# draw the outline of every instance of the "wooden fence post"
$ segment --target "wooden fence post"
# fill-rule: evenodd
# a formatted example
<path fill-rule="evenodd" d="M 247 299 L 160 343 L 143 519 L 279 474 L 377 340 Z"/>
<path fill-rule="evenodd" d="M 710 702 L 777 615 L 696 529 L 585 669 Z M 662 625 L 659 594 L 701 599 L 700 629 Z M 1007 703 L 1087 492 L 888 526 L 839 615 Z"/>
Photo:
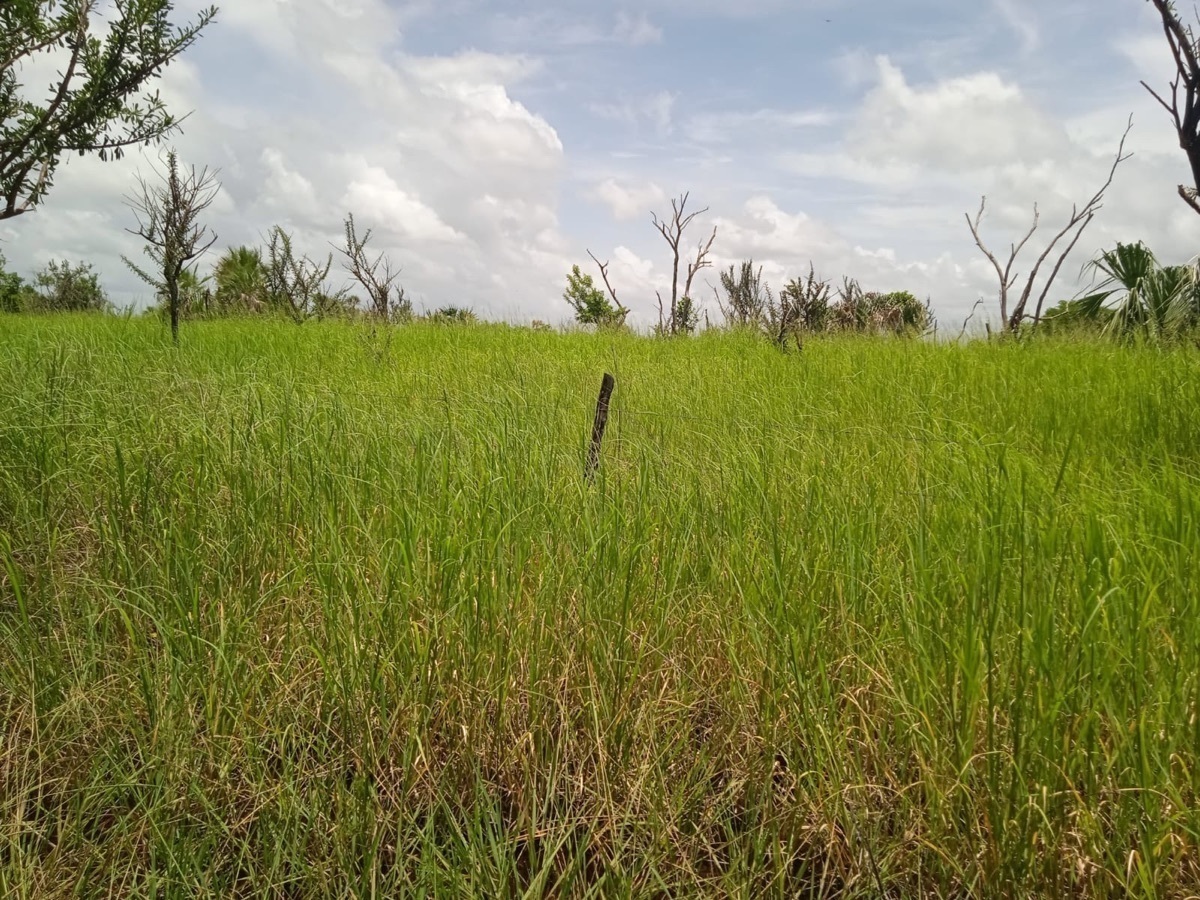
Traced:
<path fill-rule="evenodd" d="M 589 454 L 585 473 L 586 479 L 591 482 L 600 463 L 600 455 L 603 438 L 607 424 L 610 401 L 615 385 L 615 379 L 610 373 L 604 373 L 597 405 Z"/>

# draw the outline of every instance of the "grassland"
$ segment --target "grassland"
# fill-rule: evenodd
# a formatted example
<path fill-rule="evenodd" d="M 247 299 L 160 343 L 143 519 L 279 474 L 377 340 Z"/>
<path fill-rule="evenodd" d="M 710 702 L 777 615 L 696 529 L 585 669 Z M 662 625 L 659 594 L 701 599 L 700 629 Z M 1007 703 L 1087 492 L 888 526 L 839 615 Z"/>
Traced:
<path fill-rule="evenodd" d="M 384 336 L 354 327 L 215 322 L 185 327 L 181 349 L 147 321 L 7 317 L 0 328 L 0 896 L 545 897 L 1194 897 L 1200 890 L 1200 353 L 1079 343 L 948 346 L 885 340 L 816 340 L 789 356 L 737 335 L 670 342 L 507 329 L 413 326 Z M 600 476 L 589 486 L 582 470 L 596 389 L 606 369 L 619 381 Z"/>

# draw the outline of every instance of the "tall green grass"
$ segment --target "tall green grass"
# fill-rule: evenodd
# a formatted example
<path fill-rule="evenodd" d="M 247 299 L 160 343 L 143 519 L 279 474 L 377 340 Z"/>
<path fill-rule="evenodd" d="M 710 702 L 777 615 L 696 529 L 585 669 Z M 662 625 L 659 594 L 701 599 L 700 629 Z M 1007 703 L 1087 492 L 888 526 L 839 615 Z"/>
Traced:
<path fill-rule="evenodd" d="M 940 346 L 889 340 L 815 340 L 790 356 L 736 335 L 675 342 L 504 329 L 412 326 L 384 334 L 348 327 L 205 322 L 186 329 L 178 350 L 152 322 L 8 317 L 0 328 L 0 896 L 549 897 L 1190 897 L 1200 892 L 1200 354 L 1082 343 Z M 583 468 L 596 390 L 606 369 L 618 382 L 600 476 L 589 486 Z"/>

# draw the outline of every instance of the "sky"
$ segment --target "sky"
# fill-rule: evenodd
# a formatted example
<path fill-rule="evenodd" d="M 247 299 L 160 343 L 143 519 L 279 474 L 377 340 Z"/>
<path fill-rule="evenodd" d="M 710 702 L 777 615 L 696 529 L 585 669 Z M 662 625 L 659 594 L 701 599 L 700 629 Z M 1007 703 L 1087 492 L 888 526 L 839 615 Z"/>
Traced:
<path fill-rule="evenodd" d="M 701 214 L 684 241 L 693 249 L 716 227 L 713 263 L 693 292 L 715 322 L 717 271 L 752 258 L 775 288 L 813 267 L 835 283 L 851 275 L 867 290 L 907 290 L 930 300 L 943 328 L 957 328 L 982 299 L 976 319 L 998 320 L 997 276 L 972 239 L 964 217 L 988 198 L 981 236 L 1002 257 L 1029 226 L 1036 202 L 1042 225 L 1016 270 L 1022 274 L 1072 210 L 1102 185 L 1130 116 L 1132 158 L 1120 167 L 1102 210 L 1066 265 L 1051 300 L 1064 299 L 1086 283 L 1087 260 L 1119 241 L 1144 240 L 1165 263 L 1185 262 L 1200 252 L 1200 219 L 1174 193 L 1188 171 L 1169 120 L 1138 81 L 1165 87 L 1173 72 L 1161 27 L 1148 0 L 589 0 L 228 0 L 200 42 L 166 71 L 159 88 L 175 112 L 193 111 L 171 143 L 186 163 L 218 169 L 222 190 L 207 219 L 219 242 L 200 267 L 202 275 L 227 245 L 258 244 L 276 223 L 293 232 L 297 249 L 322 260 L 340 240 L 347 211 L 402 270 L 401 282 L 419 310 L 464 305 L 491 319 L 563 323 L 571 314 L 561 295 L 573 263 L 598 276 L 587 251 L 610 263 L 609 275 L 634 324 L 648 328 L 657 318 L 655 292 L 670 290 L 671 252 L 650 221 L 684 191 Z M 117 304 L 145 305 L 152 298 L 120 259 L 141 253 L 125 198 L 158 162 L 161 148 L 135 152 L 118 162 L 72 157 L 61 167 L 52 192 L 39 210 L 0 223 L 0 248 L 12 269 L 28 275 L 52 259 L 90 260 Z M 203 3 L 180 0 L 175 17 L 192 17 Z"/>

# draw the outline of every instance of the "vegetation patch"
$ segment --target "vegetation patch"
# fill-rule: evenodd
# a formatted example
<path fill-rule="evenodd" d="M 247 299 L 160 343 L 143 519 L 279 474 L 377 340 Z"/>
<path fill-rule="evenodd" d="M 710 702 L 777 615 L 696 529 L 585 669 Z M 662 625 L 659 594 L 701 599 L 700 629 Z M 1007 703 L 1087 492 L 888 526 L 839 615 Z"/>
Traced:
<path fill-rule="evenodd" d="M 480 325 L 388 329 L 331 322 L 193 321 L 175 346 L 159 323 L 131 318 L 14 316 L 0 330 L 0 888 L 3 896 L 710 896 L 821 897 L 1194 896 L 1198 888 L 1200 701 L 1200 359 L 1193 350 L 1058 339 L 948 345 L 818 333 L 792 354 L 747 331 L 658 343 L 613 330 L 595 336 Z M 596 389 L 605 370 L 617 377 L 596 477 L 585 476 Z"/>

